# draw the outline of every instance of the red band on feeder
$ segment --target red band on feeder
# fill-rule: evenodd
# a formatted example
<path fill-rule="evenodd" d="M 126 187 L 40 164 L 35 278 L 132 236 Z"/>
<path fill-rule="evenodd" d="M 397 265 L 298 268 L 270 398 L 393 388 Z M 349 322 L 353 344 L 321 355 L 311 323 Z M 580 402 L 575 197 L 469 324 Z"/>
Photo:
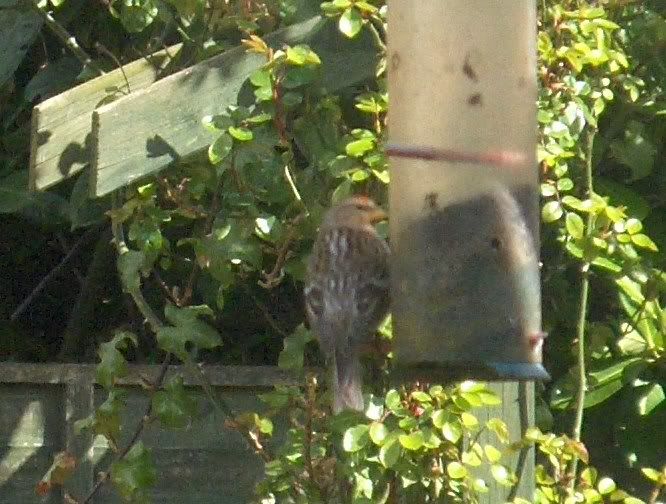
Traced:
<path fill-rule="evenodd" d="M 432 147 L 420 146 L 402 146 L 393 144 L 386 146 L 386 154 L 393 157 L 419 159 L 430 161 L 445 161 L 457 163 L 464 162 L 512 167 L 525 163 L 527 159 L 526 155 L 520 152 L 514 151 L 493 151 L 480 153 L 462 152 L 450 149 L 441 149 Z"/>

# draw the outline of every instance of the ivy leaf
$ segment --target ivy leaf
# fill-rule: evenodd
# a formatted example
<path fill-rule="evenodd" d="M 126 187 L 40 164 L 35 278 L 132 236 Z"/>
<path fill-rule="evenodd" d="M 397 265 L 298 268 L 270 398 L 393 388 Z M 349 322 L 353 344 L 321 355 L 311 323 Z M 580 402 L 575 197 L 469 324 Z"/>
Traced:
<path fill-rule="evenodd" d="M 164 326 L 157 331 L 157 342 L 162 350 L 172 353 L 182 360 L 188 359 L 188 346 L 191 345 L 198 349 L 211 349 L 221 345 L 221 339 L 216 330 L 198 317 L 203 314 L 212 315 L 212 310 L 206 306 L 195 306 L 179 308 L 167 303 L 165 307 L 165 316 L 172 326 Z"/>
<path fill-rule="evenodd" d="M 124 458 L 112 464 L 111 471 L 111 480 L 120 493 L 126 500 L 131 501 L 142 499 L 149 488 L 155 484 L 157 477 L 157 473 L 149 453 L 142 441 L 138 441 L 130 450 Z"/>
<path fill-rule="evenodd" d="M 338 25 L 340 32 L 349 38 L 353 38 L 361 31 L 363 20 L 359 11 L 353 7 L 349 7 L 344 11 L 339 20 Z"/>
<path fill-rule="evenodd" d="M 116 444 L 120 434 L 120 430 L 121 420 L 120 416 L 122 408 L 126 405 L 126 391 L 117 389 L 111 389 L 106 399 L 96 410 L 94 414 L 87 418 L 75 422 L 74 426 L 75 432 L 79 433 L 84 430 L 91 430 L 94 434 L 103 436 L 113 444 Z"/>
<path fill-rule="evenodd" d="M 313 340 L 312 333 L 306 329 L 304 325 L 300 324 L 293 333 L 284 339 L 284 347 L 278 358 L 278 365 L 280 368 L 287 369 L 299 370 L 303 368 L 304 360 L 304 353 L 306 345 Z"/>
<path fill-rule="evenodd" d="M 70 453 L 64 451 L 56 454 L 52 464 L 45 475 L 36 486 L 36 493 L 40 496 L 45 496 L 56 486 L 62 486 L 71 476 L 74 472 L 77 462 L 75 457 Z"/>
<path fill-rule="evenodd" d="M 100 362 L 96 367 L 96 376 L 98 383 L 108 390 L 114 385 L 116 379 L 127 375 L 128 369 L 127 362 L 121 351 L 127 349 L 129 341 L 137 347 L 138 343 L 137 337 L 133 334 L 129 332 L 118 332 L 111 341 L 101 344 L 98 350 Z"/>
<path fill-rule="evenodd" d="M 183 378 L 179 375 L 175 375 L 168 381 L 163 390 L 158 391 L 153 395 L 152 402 L 152 408 L 154 413 L 163 425 L 168 428 L 177 429 L 183 428 L 190 424 L 192 418 L 196 412 L 196 401 L 186 391 L 183 385 Z"/>

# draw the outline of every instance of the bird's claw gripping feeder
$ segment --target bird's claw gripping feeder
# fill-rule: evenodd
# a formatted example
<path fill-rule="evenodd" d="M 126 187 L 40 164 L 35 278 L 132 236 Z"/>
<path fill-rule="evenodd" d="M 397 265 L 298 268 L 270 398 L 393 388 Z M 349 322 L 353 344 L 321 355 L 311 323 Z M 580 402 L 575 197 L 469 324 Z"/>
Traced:
<path fill-rule="evenodd" d="M 386 151 L 390 158 L 390 226 L 393 329 L 397 376 L 430 381 L 464 378 L 511 380 L 548 379 L 548 375 L 541 363 L 543 337 L 541 322 L 538 227 L 538 182 L 536 156 L 536 13 L 533 1 L 441 0 L 393 1 L 389 5 L 389 145 Z"/>

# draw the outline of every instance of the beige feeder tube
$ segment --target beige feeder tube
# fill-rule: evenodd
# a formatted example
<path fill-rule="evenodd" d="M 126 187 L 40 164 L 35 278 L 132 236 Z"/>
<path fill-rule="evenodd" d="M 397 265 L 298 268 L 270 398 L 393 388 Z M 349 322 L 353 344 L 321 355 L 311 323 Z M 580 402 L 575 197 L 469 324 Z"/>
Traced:
<path fill-rule="evenodd" d="M 398 370 L 416 377 L 430 378 L 539 379 L 548 376 L 541 364 L 542 339 L 538 247 L 538 184 L 536 155 L 536 9 L 532 0 L 394 0 L 389 2 L 389 88 L 390 224 L 394 342 Z"/>

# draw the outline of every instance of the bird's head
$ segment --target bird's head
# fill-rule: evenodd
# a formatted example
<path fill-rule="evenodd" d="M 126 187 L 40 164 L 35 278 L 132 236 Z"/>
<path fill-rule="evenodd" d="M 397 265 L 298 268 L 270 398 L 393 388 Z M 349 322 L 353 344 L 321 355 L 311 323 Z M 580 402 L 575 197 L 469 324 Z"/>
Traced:
<path fill-rule="evenodd" d="M 336 205 L 329 210 L 324 219 L 323 225 L 326 227 L 365 227 L 372 226 L 382 221 L 387 219 L 388 215 L 369 197 L 361 195 L 356 195 Z"/>

